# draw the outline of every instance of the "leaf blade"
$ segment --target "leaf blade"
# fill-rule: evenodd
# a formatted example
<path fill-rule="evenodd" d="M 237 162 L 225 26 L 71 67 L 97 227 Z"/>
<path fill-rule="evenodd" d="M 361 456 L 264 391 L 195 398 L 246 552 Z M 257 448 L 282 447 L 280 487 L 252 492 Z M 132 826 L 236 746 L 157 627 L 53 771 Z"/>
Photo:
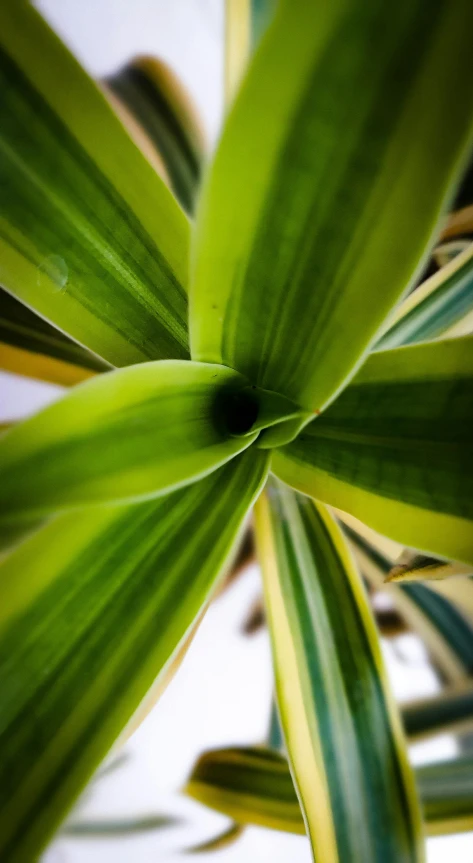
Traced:
<path fill-rule="evenodd" d="M 389 328 L 374 346 L 376 350 L 393 348 L 403 345 L 437 338 L 445 334 L 464 317 L 470 313 L 473 307 L 473 245 L 469 244 L 468 248 L 420 286 L 400 305 Z"/>
<path fill-rule="evenodd" d="M 247 512 L 264 483 L 269 459 L 253 450 L 191 487 L 154 501 L 127 507 L 107 507 L 59 517 L 0 564 L 0 620 L 2 700 L 1 708 L 1 787 L 0 846 L 4 857 L 14 863 L 33 859 L 125 724 L 129 721 L 151 685 L 157 685 L 200 611 L 233 548 Z"/>
<path fill-rule="evenodd" d="M 229 390 L 242 389 L 246 382 L 239 375 L 223 367 L 170 360 L 153 363 L 144 363 L 101 376 L 89 381 L 43 411 L 7 432 L 1 439 L 1 476 L 0 507 L 1 519 L 5 524 L 28 516 L 44 515 L 59 509 L 116 500 L 138 500 L 168 491 L 201 478 L 249 446 L 256 435 L 235 437 L 223 426 L 219 403 Z"/>
<path fill-rule="evenodd" d="M 203 754 L 195 765 L 185 790 L 190 796 L 230 817 L 238 817 L 243 824 L 253 824 L 298 834 L 304 833 L 304 822 L 300 811 L 288 764 L 285 758 L 271 750 L 249 748 L 213 750 Z M 471 830 L 473 822 L 473 800 L 472 761 L 469 757 L 418 767 L 415 772 L 423 804 L 427 835 L 441 835 Z"/>
<path fill-rule="evenodd" d="M 189 226 L 184 215 L 170 193 L 126 133 L 103 96 L 30 4 L 6 4 L 0 10 L 0 77 L 2 89 L 0 150 L 3 192 L 0 224 L 1 282 L 11 293 L 109 362 L 119 366 L 152 358 L 188 357 L 186 293 Z"/>
<path fill-rule="evenodd" d="M 422 860 L 422 841 L 417 801 L 398 718 L 388 691 L 377 636 L 363 589 L 337 528 L 325 509 L 272 484 L 268 497 L 263 496 L 256 505 L 257 546 L 261 549 L 267 611 L 271 630 L 279 710 L 287 749 L 315 858 L 322 852 L 326 861 L 351 859 L 376 860 Z"/>
<path fill-rule="evenodd" d="M 471 563 L 473 559 L 472 521 L 473 517 L 473 462 L 469 430 L 473 421 L 473 338 L 427 343 L 372 354 L 351 384 L 331 407 L 305 429 L 295 441 L 274 453 L 273 470 L 282 479 L 299 490 L 353 515 L 380 532 L 408 546 L 445 557 Z"/>
<path fill-rule="evenodd" d="M 194 359 L 224 363 L 243 372 L 256 385 L 282 393 L 309 410 L 321 410 L 335 396 L 365 354 L 385 316 L 407 288 L 429 244 L 451 182 L 464 161 L 471 130 L 471 93 L 456 117 L 452 116 L 448 91 L 454 79 L 462 91 L 463 68 L 469 49 L 462 31 L 472 11 L 464 0 L 454 4 L 402 3 L 394 7 L 340 2 L 329 5 L 297 4 L 281 2 L 273 22 L 253 60 L 225 128 L 199 206 L 190 297 L 191 350 Z M 434 156 L 431 146 L 448 113 L 451 133 Z"/>

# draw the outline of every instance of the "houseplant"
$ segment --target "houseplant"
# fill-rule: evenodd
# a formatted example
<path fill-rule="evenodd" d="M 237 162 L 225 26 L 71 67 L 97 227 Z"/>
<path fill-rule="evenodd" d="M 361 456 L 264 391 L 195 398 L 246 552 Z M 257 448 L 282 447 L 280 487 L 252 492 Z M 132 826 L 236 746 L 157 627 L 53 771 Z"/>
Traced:
<path fill-rule="evenodd" d="M 467 162 L 471 143 L 473 97 L 468 83 L 470 3 L 401 3 L 395 11 L 371 0 L 340 3 L 281 3 L 250 64 L 204 181 L 194 229 L 167 187 L 128 136 L 108 103 L 30 6 L 6 2 L 0 12 L 2 188 L 1 283 L 12 294 L 71 337 L 54 349 L 96 375 L 54 405 L 4 435 L 0 442 L 0 508 L 5 557 L 1 565 L 2 859 L 31 861 L 145 697 L 151 702 L 182 654 L 231 554 L 253 502 L 273 643 L 280 713 L 290 762 L 314 853 L 323 859 L 410 860 L 423 858 L 420 810 L 398 717 L 384 675 L 377 638 L 359 577 L 329 506 L 348 512 L 402 543 L 442 557 L 472 564 L 471 497 L 472 340 L 468 337 L 382 349 L 383 340 L 414 341 L 398 333 L 412 313 L 412 301 L 405 301 L 437 236 L 440 219 Z M 471 259 L 468 250 L 451 271 L 461 274 Z M 296 494 L 281 481 L 317 499 L 317 503 Z"/>

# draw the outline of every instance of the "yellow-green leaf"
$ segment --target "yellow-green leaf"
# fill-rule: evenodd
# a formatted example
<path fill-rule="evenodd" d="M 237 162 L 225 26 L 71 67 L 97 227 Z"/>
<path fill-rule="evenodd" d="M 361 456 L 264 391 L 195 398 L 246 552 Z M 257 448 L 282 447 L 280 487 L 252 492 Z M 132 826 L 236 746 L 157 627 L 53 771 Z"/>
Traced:
<path fill-rule="evenodd" d="M 156 500 L 130 506 L 102 507 L 58 517 L 0 564 L 0 860 L 10 863 L 32 863 L 41 849 L 116 738 L 133 715 L 152 684 L 159 688 L 176 653 L 180 648 L 231 553 L 246 514 L 265 481 L 269 458 L 253 449 L 198 483 Z"/>

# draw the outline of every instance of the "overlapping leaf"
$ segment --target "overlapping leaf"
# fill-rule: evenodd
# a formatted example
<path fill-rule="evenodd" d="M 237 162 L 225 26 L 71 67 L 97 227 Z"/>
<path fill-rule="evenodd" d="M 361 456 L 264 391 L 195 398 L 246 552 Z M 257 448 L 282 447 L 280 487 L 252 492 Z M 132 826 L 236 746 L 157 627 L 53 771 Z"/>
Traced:
<path fill-rule="evenodd" d="M 61 329 L 117 367 L 149 359 L 188 357 L 186 286 L 187 279 L 189 228 L 184 214 L 169 191 L 133 143 L 97 86 L 92 82 L 29 3 L 1 3 L 0 18 L 0 182 L 2 189 L 0 208 L 0 284 Z"/>
<path fill-rule="evenodd" d="M 49 324 L 9 294 L 0 289 L 0 368 L 17 374 L 65 385 L 72 385 L 86 379 L 96 373 L 111 369 L 108 364 L 67 337 L 59 330 Z"/>
<path fill-rule="evenodd" d="M 286 759 L 274 751 L 255 747 L 246 749 L 226 749 L 210 751 L 201 756 L 194 768 L 185 790 L 190 796 L 222 813 L 238 820 L 243 824 L 253 824 L 298 834 L 305 833 L 304 823 Z M 473 759 L 469 757 L 416 768 L 415 774 L 421 797 L 427 833 L 431 836 L 472 830 L 473 824 Z"/>
<path fill-rule="evenodd" d="M 406 344 L 433 339 L 444 334 L 473 310 L 473 244 L 469 244 L 466 250 L 457 256 L 437 273 L 428 279 L 401 304 L 387 330 L 376 345 L 376 349 L 394 348 Z"/>
<path fill-rule="evenodd" d="M 61 508 L 108 501 L 140 499 L 170 490 L 202 477 L 247 447 L 256 436 L 231 436 L 222 405 L 247 383 L 241 376 L 224 367 L 173 360 L 141 364 L 98 377 L 88 382 L 3 436 L 0 442 L 0 520 L 6 523 L 20 518 L 41 516 Z M 249 431 L 253 418 L 244 431 Z"/>
<path fill-rule="evenodd" d="M 190 301 L 191 350 L 194 360 L 222 362 L 244 373 L 256 385 L 281 392 L 310 410 L 321 410 L 336 395 L 374 340 L 381 324 L 410 283 L 433 235 L 449 189 L 464 161 L 473 129 L 473 96 L 468 79 L 473 10 L 468 0 L 403 0 L 393 5 L 368 0 L 361 4 L 338 0 L 329 5 L 282 0 L 274 20 L 255 55 L 226 124 L 199 206 Z"/>
<path fill-rule="evenodd" d="M 422 859 L 422 841 L 417 800 L 398 716 L 391 702 L 375 627 L 364 592 L 340 531 L 327 510 L 279 485 L 271 485 L 267 496 L 262 496 L 256 506 L 256 530 L 264 577 L 267 612 L 272 641 L 279 711 L 287 750 L 315 859 L 330 861 L 412 861 Z"/>
<path fill-rule="evenodd" d="M 362 574 L 374 588 L 386 591 L 391 597 L 395 605 L 417 634 L 421 637 L 448 682 L 458 682 L 473 674 L 473 628 L 471 619 L 457 605 L 421 584 L 387 584 L 386 578 L 392 568 L 393 562 L 384 551 L 364 538 L 358 532 L 344 526 L 351 541 Z"/>
<path fill-rule="evenodd" d="M 0 565 L 0 772 L 0 858 L 11 863 L 30 863 L 156 679 L 166 667 L 197 616 L 232 548 L 245 515 L 266 479 L 268 457 L 252 449 L 200 482 L 158 500 L 125 507 L 106 507 L 58 517 Z"/>
<path fill-rule="evenodd" d="M 303 492 L 352 514 L 380 532 L 409 546 L 468 563 L 473 562 L 473 449 L 471 445 L 471 430 L 473 426 L 473 336 L 429 343 L 372 354 L 350 385 L 327 411 L 308 426 L 295 441 L 274 453 L 273 468 L 278 476 Z"/>
<path fill-rule="evenodd" d="M 202 131 L 196 114 L 189 97 L 182 85 L 169 67 L 164 62 L 145 56 L 138 58 L 107 79 L 106 83 L 116 97 L 124 104 L 146 133 L 149 140 L 162 158 L 174 192 L 187 212 L 193 212 L 199 183 L 205 149 Z"/>

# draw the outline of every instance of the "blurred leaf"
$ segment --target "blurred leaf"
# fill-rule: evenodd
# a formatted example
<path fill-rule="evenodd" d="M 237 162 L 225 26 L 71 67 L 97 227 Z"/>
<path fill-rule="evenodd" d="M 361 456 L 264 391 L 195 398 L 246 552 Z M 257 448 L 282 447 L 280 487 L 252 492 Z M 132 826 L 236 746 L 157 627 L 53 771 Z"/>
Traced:
<path fill-rule="evenodd" d="M 245 828 L 244 826 L 235 823 L 215 837 L 209 840 L 184 850 L 188 853 L 195 854 L 216 851 L 228 847 L 240 838 Z"/>
<path fill-rule="evenodd" d="M 150 359 L 188 357 L 186 282 L 188 262 L 189 224 L 172 195 L 130 138 L 95 83 L 86 74 L 30 4 L 6 2 L 0 5 L 0 84 L 2 95 L 0 110 L 0 182 L 2 189 L 0 220 L 0 283 L 19 299 L 81 343 L 117 367 Z"/>
<path fill-rule="evenodd" d="M 0 441 L 0 507 L 2 520 L 7 524 L 21 518 L 44 515 L 59 509 L 99 502 L 142 499 L 172 490 L 206 475 L 249 446 L 256 435 L 232 436 L 221 413 L 223 403 L 247 383 L 239 374 L 223 367 L 179 361 L 142 364 L 113 372 L 90 381 L 4 435 Z"/>
<path fill-rule="evenodd" d="M 441 234 L 442 239 L 444 240 L 463 235 L 473 234 L 473 205 L 471 204 L 454 212 L 449 215 L 446 225 Z"/>
<path fill-rule="evenodd" d="M 201 756 L 195 766 L 185 790 L 189 795 L 204 804 L 230 817 L 239 819 L 244 824 L 255 824 L 269 828 L 300 834 L 305 834 L 304 822 L 286 759 L 274 751 L 255 748 L 243 749 L 226 749 L 210 751 Z M 460 758 L 416 768 L 415 774 L 421 797 L 428 835 L 448 834 L 471 830 L 473 826 L 473 758 Z"/>
<path fill-rule="evenodd" d="M 447 578 L 473 576 L 473 566 L 456 562 L 450 562 L 426 556 L 416 552 L 406 550 L 387 575 L 386 582 L 396 582 L 441 580 Z"/>
<path fill-rule="evenodd" d="M 409 768 L 402 729 L 388 685 L 378 639 L 363 586 L 351 560 L 343 535 L 326 509 L 274 482 L 256 504 L 255 515 L 257 546 L 261 556 L 266 606 L 272 644 L 279 712 L 287 751 L 315 858 L 325 862 L 344 860 L 383 861 L 412 861 L 421 859 L 422 842 L 420 816 L 413 777 Z"/>
<path fill-rule="evenodd" d="M 245 516 L 265 481 L 269 459 L 253 449 L 193 486 L 152 501 L 130 506 L 97 508 L 58 517 L 1 563 L 0 575 L 0 859 L 13 863 L 34 860 L 122 729 L 130 722 L 145 696 L 148 704 L 169 668 L 231 554 Z"/>
<path fill-rule="evenodd" d="M 473 626 L 470 620 L 451 602 L 438 594 L 425 585 L 416 583 L 398 584 L 386 584 L 385 580 L 393 565 L 393 561 L 381 550 L 361 536 L 358 532 L 345 525 L 344 529 L 352 544 L 362 574 L 375 588 L 386 591 L 391 597 L 396 607 L 411 626 L 414 631 L 424 642 L 448 682 L 462 681 L 465 677 L 473 674 Z"/>
<path fill-rule="evenodd" d="M 410 740 L 416 740 L 444 732 L 462 732 L 473 727 L 473 683 L 471 679 L 444 690 L 438 695 L 405 704 L 402 709 L 402 714 L 405 730 Z"/>
<path fill-rule="evenodd" d="M 101 359 L 67 337 L 59 330 L 49 324 L 8 293 L 0 289 L 0 368 L 18 374 L 68 386 L 75 384 L 99 372 L 108 371 L 111 367 Z"/>
<path fill-rule="evenodd" d="M 375 346 L 377 350 L 397 347 L 406 344 L 433 339 L 441 336 L 473 310 L 473 243 L 469 243 L 467 248 L 456 256 L 439 271 L 420 286 L 399 306 L 388 329 Z"/>
<path fill-rule="evenodd" d="M 277 476 L 298 490 L 352 514 L 376 530 L 408 546 L 448 558 L 473 563 L 473 449 L 471 445 L 473 422 L 473 336 L 460 339 L 420 344 L 372 354 L 350 385 L 327 411 L 308 425 L 295 441 L 274 453 L 272 467 Z"/>
<path fill-rule="evenodd" d="M 173 189 L 179 201 L 187 212 L 193 212 L 204 157 L 205 145 L 200 121 L 189 95 L 171 68 L 160 60 L 146 56 L 137 58 L 105 81 L 107 85 L 118 99 L 123 103 L 143 129 L 151 143 L 162 158 Z"/>
<path fill-rule="evenodd" d="M 441 835 L 469 831 L 473 831 L 473 757 L 471 756 L 419 767 L 416 772 L 418 784 L 423 803 L 424 814 L 427 824 L 428 835 Z"/>
<path fill-rule="evenodd" d="M 76 838 L 93 839 L 101 838 L 108 839 L 112 837 L 159 830 L 173 826 L 179 823 L 178 819 L 167 815 L 156 815 L 152 814 L 135 818 L 109 819 L 82 821 L 72 821 L 64 826 L 61 831 L 62 835 Z"/>
<path fill-rule="evenodd" d="M 469 0 L 403 0 L 395 4 L 339 0 L 328 5 L 280 0 L 273 22 L 254 56 L 227 121 L 199 202 L 190 296 L 191 347 L 193 360 L 223 363 L 244 373 L 256 385 L 283 393 L 309 411 L 321 411 L 344 386 L 376 338 L 378 330 L 395 303 L 415 280 L 455 181 L 466 160 L 473 129 L 473 93 L 469 79 L 473 7 Z"/>

